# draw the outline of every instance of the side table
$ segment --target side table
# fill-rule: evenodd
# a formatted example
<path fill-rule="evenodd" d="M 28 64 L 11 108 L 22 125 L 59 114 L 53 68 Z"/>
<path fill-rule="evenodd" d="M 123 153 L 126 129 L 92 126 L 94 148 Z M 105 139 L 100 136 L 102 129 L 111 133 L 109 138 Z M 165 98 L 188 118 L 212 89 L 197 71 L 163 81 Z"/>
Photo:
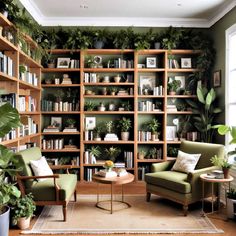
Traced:
<path fill-rule="evenodd" d="M 126 205 L 128 209 L 130 207 L 132 206 L 128 203 L 124 201 L 124 196 L 123 185 L 126 184 L 130 183 L 134 181 L 134 175 L 130 173 L 127 174 L 127 175 L 120 177 L 112 177 L 108 178 L 106 177 L 102 177 L 96 174 L 93 175 L 92 178 L 93 181 L 98 183 L 97 192 L 97 200 L 96 207 L 97 207 L 104 210 L 110 211 L 111 215 L 113 212 L 113 202 L 120 202 Z M 105 184 L 110 184 L 111 188 L 111 196 L 110 200 L 100 201 L 99 196 L 99 185 L 100 183 Z M 122 191 L 122 200 L 114 200 L 113 197 L 113 186 L 116 185 L 121 185 Z M 100 205 L 101 202 L 110 202 L 110 209 L 105 208 Z"/>
<path fill-rule="evenodd" d="M 202 212 L 203 216 L 206 215 L 207 213 L 204 212 L 204 204 L 205 188 L 205 184 L 206 182 L 211 183 L 211 193 L 212 201 L 211 199 L 212 207 L 211 212 L 209 214 L 213 213 L 214 211 L 214 184 L 217 183 L 218 185 L 218 197 L 217 201 L 218 203 L 218 207 L 217 211 L 219 211 L 220 207 L 220 192 L 221 184 L 228 184 L 228 189 L 230 189 L 230 184 L 233 180 L 234 179 L 231 175 L 230 177 L 226 179 L 222 178 L 221 179 L 215 178 L 211 178 L 207 177 L 207 174 L 202 174 L 201 173 L 200 178 L 202 182 Z M 225 187 L 225 195 L 226 209 L 227 207 L 227 190 Z"/>

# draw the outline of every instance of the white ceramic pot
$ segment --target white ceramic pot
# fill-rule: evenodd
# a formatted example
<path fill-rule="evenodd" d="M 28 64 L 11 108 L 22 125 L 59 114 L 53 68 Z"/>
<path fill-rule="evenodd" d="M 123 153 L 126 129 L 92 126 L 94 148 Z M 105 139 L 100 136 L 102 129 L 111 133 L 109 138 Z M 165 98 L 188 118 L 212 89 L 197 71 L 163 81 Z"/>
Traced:
<path fill-rule="evenodd" d="M 121 140 L 126 141 L 130 140 L 129 139 L 129 134 L 131 133 L 127 132 L 121 132 Z"/>
<path fill-rule="evenodd" d="M 17 226 L 21 229 L 23 230 L 29 228 L 30 227 L 30 223 L 31 217 L 25 218 L 27 217 L 21 217 L 23 218 L 19 218 L 17 222 Z"/>

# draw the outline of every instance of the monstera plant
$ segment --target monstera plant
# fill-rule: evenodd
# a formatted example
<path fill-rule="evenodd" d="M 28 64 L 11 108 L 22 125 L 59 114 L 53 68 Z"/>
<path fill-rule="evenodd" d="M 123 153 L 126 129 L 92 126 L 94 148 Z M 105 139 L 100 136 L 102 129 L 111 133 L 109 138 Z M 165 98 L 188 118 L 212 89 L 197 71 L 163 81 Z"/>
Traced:
<path fill-rule="evenodd" d="M 16 170 L 12 167 L 15 161 L 14 157 L 13 152 L 6 147 L 0 144 L 0 235 L 3 236 L 8 235 L 9 223 L 9 207 L 7 206 L 17 198 L 20 197 L 20 192 L 16 186 L 12 184 L 5 181 L 6 175 L 13 175 Z M 8 103 L 0 106 L 0 137 L 3 137 L 10 132 L 13 128 L 17 128 L 20 124 L 20 119 L 18 111 L 14 108 Z"/>

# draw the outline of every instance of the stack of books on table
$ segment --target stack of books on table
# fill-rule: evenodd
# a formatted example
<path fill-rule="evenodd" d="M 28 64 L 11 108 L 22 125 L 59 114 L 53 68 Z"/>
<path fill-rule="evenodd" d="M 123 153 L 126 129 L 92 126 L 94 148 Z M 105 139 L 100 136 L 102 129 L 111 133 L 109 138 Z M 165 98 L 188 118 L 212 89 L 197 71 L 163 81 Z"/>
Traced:
<path fill-rule="evenodd" d="M 73 127 L 74 128 L 69 127 L 65 127 L 63 130 L 63 132 L 77 132 L 78 131 L 77 128 Z"/>
<path fill-rule="evenodd" d="M 129 173 L 125 170 L 127 169 L 121 168 L 117 170 L 117 176 L 121 177 L 124 176 L 125 176 Z"/>
<path fill-rule="evenodd" d="M 219 170 L 213 170 L 212 172 L 208 173 L 207 174 L 205 177 L 211 179 L 223 179 L 224 178 L 223 171 Z"/>
<path fill-rule="evenodd" d="M 102 177 L 110 178 L 111 177 L 116 177 L 117 175 L 118 174 L 114 171 L 106 171 L 105 169 L 101 169 L 101 170 L 97 172 L 98 175 Z"/>
<path fill-rule="evenodd" d="M 53 126 L 46 126 L 48 127 L 44 128 L 43 132 L 60 132 L 60 131 L 59 127 Z"/>

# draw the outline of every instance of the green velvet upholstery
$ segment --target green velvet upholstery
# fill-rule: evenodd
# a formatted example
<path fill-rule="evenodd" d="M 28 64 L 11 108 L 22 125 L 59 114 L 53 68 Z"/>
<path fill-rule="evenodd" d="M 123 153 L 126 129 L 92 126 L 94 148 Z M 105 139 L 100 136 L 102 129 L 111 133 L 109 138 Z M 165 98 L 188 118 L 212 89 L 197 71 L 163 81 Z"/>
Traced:
<path fill-rule="evenodd" d="M 76 193 L 77 179 L 77 175 L 73 174 L 65 174 L 51 175 L 44 179 L 44 181 L 38 181 L 35 179 L 33 177 L 33 172 L 30 166 L 30 160 L 37 160 L 41 158 L 42 154 L 38 147 L 34 147 L 23 151 L 18 152 L 15 156 L 18 160 L 18 165 L 21 169 L 20 173 L 17 178 L 18 183 L 21 191 L 23 195 L 28 193 L 32 193 L 35 201 L 36 205 L 62 205 L 63 211 L 64 221 L 66 221 L 66 211 L 67 205 L 70 200 L 74 192 L 75 202 L 76 200 Z M 68 169 L 71 166 L 63 166 L 59 167 Z M 34 179 L 28 179 L 32 178 Z"/>
<path fill-rule="evenodd" d="M 147 200 L 150 200 L 151 192 L 158 195 L 183 204 L 185 212 L 185 216 L 187 213 L 188 205 L 194 202 L 201 200 L 202 196 L 202 183 L 200 179 L 200 175 L 204 173 L 208 173 L 214 170 L 219 168 L 212 165 L 210 160 L 212 156 L 217 155 L 223 158 L 224 156 L 224 146 L 219 144 L 202 143 L 196 142 L 186 141 L 182 141 L 180 146 L 180 150 L 184 152 L 194 154 L 201 153 L 201 156 L 194 171 L 190 173 L 184 173 L 170 170 L 172 167 L 175 161 L 166 161 L 161 163 L 157 163 L 153 164 L 151 169 L 152 173 L 148 173 L 145 175 L 147 198 Z M 210 184 L 205 184 L 205 196 L 209 195 L 211 191 Z M 214 193 L 217 194 L 217 186 Z"/>
<path fill-rule="evenodd" d="M 26 190 L 27 193 L 31 192 L 33 194 L 35 202 L 36 201 L 55 201 L 56 196 L 55 195 L 55 190 L 54 186 L 53 179 L 48 179 L 40 182 L 36 181 L 31 188 L 27 189 Z M 60 187 L 59 194 L 59 200 L 62 201 L 69 201 L 70 197 L 74 193 L 74 189 L 77 183 L 77 176 L 73 174 L 60 174 L 56 184 Z"/>

